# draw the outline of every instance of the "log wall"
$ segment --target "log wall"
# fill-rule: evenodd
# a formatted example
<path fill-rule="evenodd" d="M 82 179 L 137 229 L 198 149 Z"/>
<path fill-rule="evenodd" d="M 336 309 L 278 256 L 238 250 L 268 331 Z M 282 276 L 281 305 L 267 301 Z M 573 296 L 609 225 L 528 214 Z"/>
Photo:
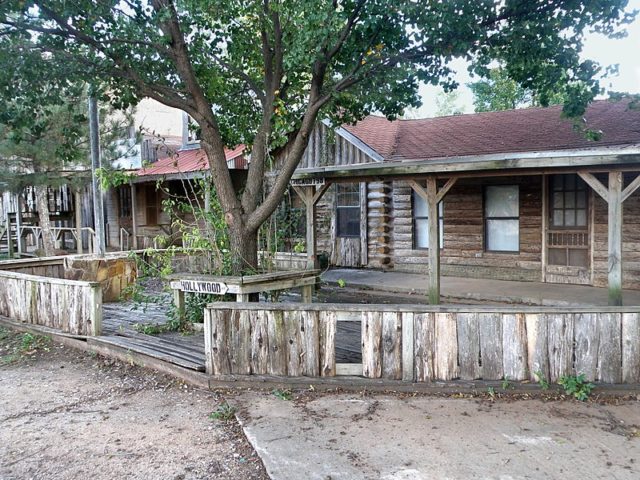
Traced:
<path fill-rule="evenodd" d="M 335 376 L 342 366 L 335 363 L 336 325 L 338 321 L 361 321 L 362 365 L 353 365 L 363 377 L 423 382 L 478 379 L 491 380 L 537 381 L 542 378 L 555 383 L 563 376 L 584 374 L 586 380 L 607 383 L 640 383 L 640 309 L 607 307 L 583 309 L 539 307 L 445 307 L 326 304 L 319 305 L 246 304 L 225 303 L 208 305 L 205 317 L 207 372 L 215 375 L 234 374 L 246 375 L 257 374 L 296 376 Z"/>
<path fill-rule="evenodd" d="M 57 329 L 69 334 L 97 336 L 101 334 L 102 312 L 102 292 L 99 283 L 76 281 L 42 277 L 20 273 L 0 271 L 0 314 L 13 320 Z"/>

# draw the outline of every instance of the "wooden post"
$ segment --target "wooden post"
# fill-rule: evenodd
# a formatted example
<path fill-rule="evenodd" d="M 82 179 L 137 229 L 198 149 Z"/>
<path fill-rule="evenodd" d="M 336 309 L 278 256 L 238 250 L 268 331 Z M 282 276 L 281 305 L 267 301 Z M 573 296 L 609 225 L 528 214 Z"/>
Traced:
<path fill-rule="evenodd" d="M 622 180 L 622 172 L 609 172 L 608 205 L 608 302 L 610 306 L 622 306 Z"/>
<path fill-rule="evenodd" d="M 77 254 L 83 254 L 82 224 L 82 213 L 81 192 L 82 192 L 81 188 L 76 188 L 74 201 L 75 217 L 76 241 Z"/>
<path fill-rule="evenodd" d="M 6 226 L 7 246 L 7 250 L 8 258 L 13 258 L 14 256 L 14 252 L 12 239 L 11 226 L 11 221 L 9 212 L 7 212 L 6 215 Z"/>
<path fill-rule="evenodd" d="M 103 315 L 102 294 L 102 288 L 99 282 L 91 285 L 90 304 L 90 318 L 91 324 L 87 334 L 93 336 L 100 336 L 102 333 L 102 319 Z"/>
<path fill-rule="evenodd" d="M 439 240 L 439 223 L 437 193 L 437 186 L 435 177 L 428 177 L 427 182 L 428 210 L 428 217 L 429 267 L 429 273 L 428 296 L 429 304 L 436 305 L 440 303 L 440 263 Z"/>
<path fill-rule="evenodd" d="M 209 213 L 211 210 L 211 186 L 208 181 L 208 177 L 204 179 L 205 184 L 204 199 L 204 208 L 205 212 Z"/>
<path fill-rule="evenodd" d="M 182 290 L 178 289 L 173 290 L 174 303 L 178 316 L 179 322 L 183 322 L 185 318 L 185 294 Z"/>
<path fill-rule="evenodd" d="M 23 204 L 22 199 L 22 193 L 18 192 L 16 195 L 16 205 L 17 203 L 16 212 L 16 235 L 17 249 L 18 257 L 21 257 L 25 249 L 22 237 L 22 208 Z"/>
<path fill-rule="evenodd" d="M 306 285 L 302 287 L 301 288 L 301 298 L 303 303 L 312 303 L 313 287 L 313 285 Z"/>
<path fill-rule="evenodd" d="M 130 184 L 131 192 L 131 206 L 132 224 L 133 246 L 134 250 L 138 249 L 137 223 L 136 192 L 136 185 L 133 183 Z"/>
<path fill-rule="evenodd" d="M 316 213 L 316 207 L 313 201 L 313 187 L 309 187 L 307 193 L 306 191 L 307 196 L 305 200 L 306 210 L 306 239 L 307 261 L 307 268 L 314 269 L 318 268 L 318 261 L 316 252 L 317 244 L 315 219 Z"/>

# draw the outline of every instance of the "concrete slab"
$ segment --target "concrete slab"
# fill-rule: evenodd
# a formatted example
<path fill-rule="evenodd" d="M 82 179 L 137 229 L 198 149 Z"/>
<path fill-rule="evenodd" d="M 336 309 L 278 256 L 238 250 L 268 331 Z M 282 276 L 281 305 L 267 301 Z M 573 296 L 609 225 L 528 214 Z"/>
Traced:
<path fill-rule="evenodd" d="M 262 459 L 271 478 L 279 480 L 316 479 L 320 480 L 361 479 L 404 480 L 433 479 L 612 479 L 640 479 L 640 406 L 637 401 L 612 407 L 567 401 L 544 402 L 539 400 L 503 401 L 425 397 L 402 398 L 391 396 L 332 395 L 293 401 L 282 400 L 269 393 L 243 393 L 230 402 L 238 406 L 239 417 L 248 438 Z"/>
<path fill-rule="evenodd" d="M 608 299 L 607 289 L 598 287 L 532 282 L 524 282 L 454 277 L 441 277 L 441 293 L 447 303 L 460 303 L 466 300 L 555 306 L 607 305 Z M 428 275 L 399 272 L 386 272 L 367 269 L 356 269 L 336 268 L 324 272 L 321 277 L 323 281 L 336 286 L 342 279 L 348 288 L 371 290 L 372 295 L 376 292 L 391 293 L 399 293 L 415 295 L 415 303 L 426 302 Z M 640 291 L 624 290 L 623 297 L 625 305 L 640 305 Z"/>

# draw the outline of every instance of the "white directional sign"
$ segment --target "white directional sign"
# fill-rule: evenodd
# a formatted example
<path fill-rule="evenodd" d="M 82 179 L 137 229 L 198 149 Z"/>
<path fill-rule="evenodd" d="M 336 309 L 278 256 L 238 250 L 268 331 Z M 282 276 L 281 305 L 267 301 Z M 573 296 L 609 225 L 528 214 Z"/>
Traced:
<path fill-rule="evenodd" d="M 306 179 L 302 178 L 304 179 L 291 179 L 289 183 L 293 186 L 322 186 L 326 183 L 324 178 L 312 178 Z"/>
<path fill-rule="evenodd" d="M 171 282 L 171 287 L 185 292 L 202 293 L 220 295 L 226 294 L 228 290 L 228 285 L 222 282 L 191 280 L 180 280 L 178 281 Z"/>

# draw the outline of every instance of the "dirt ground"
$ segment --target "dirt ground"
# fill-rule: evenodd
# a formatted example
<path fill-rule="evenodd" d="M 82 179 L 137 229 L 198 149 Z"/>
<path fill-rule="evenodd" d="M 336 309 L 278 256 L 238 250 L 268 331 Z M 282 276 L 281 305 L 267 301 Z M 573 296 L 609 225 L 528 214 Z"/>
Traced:
<path fill-rule="evenodd" d="M 86 354 L 36 338 L 14 333 L 0 327 L 0 479 L 90 479 L 95 480 L 119 478 L 138 479 L 224 479 L 263 480 L 268 478 L 261 462 L 247 441 L 235 420 L 223 421 L 210 418 L 210 414 L 218 409 L 224 399 L 213 393 L 194 389 L 163 375 L 118 362 Z"/>

